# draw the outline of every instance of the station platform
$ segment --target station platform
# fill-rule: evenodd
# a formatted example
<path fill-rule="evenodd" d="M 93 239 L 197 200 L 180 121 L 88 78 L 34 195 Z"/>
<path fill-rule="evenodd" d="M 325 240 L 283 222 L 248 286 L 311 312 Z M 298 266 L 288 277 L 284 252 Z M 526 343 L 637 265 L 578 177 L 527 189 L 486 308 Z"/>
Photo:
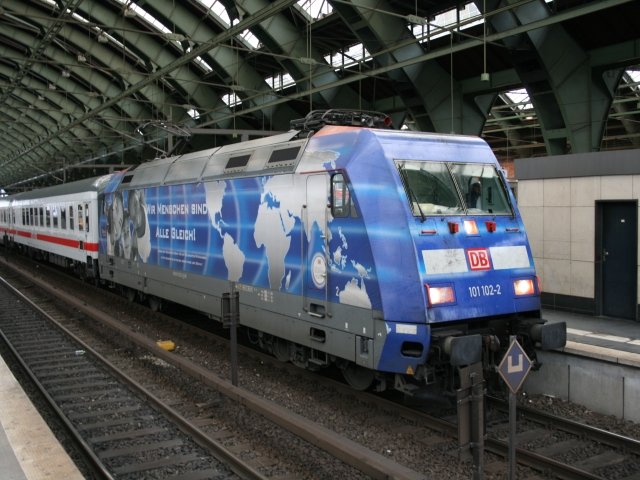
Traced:
<path fill-rule="evenodd" d="M 82 480 L 83 477 L 20 386 L 2 357 L 0 357 L 0 479 L 5 480 Z"/>
<path fill-rule="evenodd" d="M 567 328 L 567 342 L 564 352 L 612 362 L 632 367 L 640 368 L 640 322 L 609 317 L 597 317 L 561 311 L 544 309 L 541 316 L 550 322 L 566 322 Z"/>

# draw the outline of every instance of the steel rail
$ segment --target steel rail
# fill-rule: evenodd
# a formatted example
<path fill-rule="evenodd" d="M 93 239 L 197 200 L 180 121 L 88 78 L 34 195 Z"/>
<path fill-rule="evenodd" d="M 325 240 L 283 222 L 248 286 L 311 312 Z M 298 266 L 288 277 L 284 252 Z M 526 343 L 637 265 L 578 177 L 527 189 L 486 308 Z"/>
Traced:
<path fill-rule="evenodd" d="M 576 421 L 533 409 L 529 407 L 518 405 L 518 413 L 524 414 L 525 418 L 531 421 L 547 425 L 552 425 L 556 428 L 575 435 L 591 439 L 597 442 L 621 449 L 626 452 L 632 453 L 640 456 L 640 440 L 635 439 Z M 502 411 L 506 411 L 507 407 L 501 399 L 487 396 L 487 400 L 493 403 L 496 407 Z"/>
<path fill-rule="evenodd" d="M 74 296 L 49 284 L 17 266 L 5 261 L 6 265 L 23 275 L 39 287 L 49 292 L 63 302 L 71 305 L 82 313 L 94 319 L 123 336 L 127 340 L 177 368 L 191 377 L 216 390 L 238 404 L 244 406 L 288 431 L 375 479 L 384 480 L 390 479 L 403 480 L 425 480 L 425 475 L 414 471 L 343 436 L 284 408 L 267 399 L 262 398 L 219 377 L 207 369 L 173 353 L 160 348 L 154 341 L 141 334 L 133 331 L 109 315 L 79 300 Z"/>
<path fill-rule="evenodd" d="M 52 317 L 35 303 L 0 276 L 0 283 L 17 296 L 31 308 L 46 318 L 53 325 L 79 345 L 92 356 L 113 375 L 142 397 L 156 409 L 168 418 L 184 433 L 192 437 L 197 444 L 209 451 L 219 460 L 242 478 L 256 480 L 268 480 L 265 476 L 233 454 L 218 442 L 208 436 L 199 428 L 193 424 L 125 373 Z M 45 388 L 38 380 L 1 330 L 0 335 L 38 388 L 72 435 L 92 462 L 92 466 L 106 479 L 113 479 L 112 475 L 71 423 Z M 45 288 L 50 294 L 51 288 Z M 29 276 L 30 281 L 34 280 Z M 40 283 L 36 282 L 40 288 Z M 59 290 L 56 295 L 60 294 Z"/>
<path fill-rule="evenodd" d="M 31 381 L 37 388 L 40 393 L 57 416 L 73 439 L 75 443 L 85 456 L 90 463 L 91 468 L 99 475 L 103 478 L 109 480 L 114 479 L 103 464 L 60 408 L 23 359 L 19 353 L 0 328 L 0 336 L 15 358 L 29 377 Z M 47 315 L 27 297 L 19 291 L 2 277 L 0 277 L 0 284 L 28 305 L 42 314 Z"/>

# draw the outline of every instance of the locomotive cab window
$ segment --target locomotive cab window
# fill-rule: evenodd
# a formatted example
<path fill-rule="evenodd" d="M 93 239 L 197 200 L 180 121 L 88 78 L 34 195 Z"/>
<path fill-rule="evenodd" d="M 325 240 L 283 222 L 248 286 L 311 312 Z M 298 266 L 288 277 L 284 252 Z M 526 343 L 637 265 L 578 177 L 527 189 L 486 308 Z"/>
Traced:
<path fill-rule="evenodd" d="M 343 174 L 336 174 L 332 177 L 331 192 L 331 210 L 334 218 L 344 218 L 348 217 L 357 218 L 357 212 L 348 186 Z"/>
<path fill-rule="evenodd" d="M 413 216 L 460 214 L 464 211 L 454 183 L 446 164 L 442 162 L 412 161 L 397 161 L 396 164 L 413 212 Z"/>
<path fill-rule="evenodd" d="M 411 206 L 413 215 L 424 218 L 428 215 L 448 215 L 455 214 L 484 215 L 513 215 L 503 180 L 494 165 L 471 163 L 452 163 L 428 161 L 396 161 L 397 168 Z"/>
<path fill-rule="evenodd" d="M 451 170 L 461 190 L 468 213 L 475 215 L 479 214 L 512 215 L 512 211 L 504 184 L 495 166 L 484 164 L 470 164 L 456 163 L 451 165 Z"/>
<path fill-rule="evenodd" d="M 69 219 L 70 225 L 69 225 L 71 230 L 74 230 L 74 217 L 73 206 L 69 206 Z"/>

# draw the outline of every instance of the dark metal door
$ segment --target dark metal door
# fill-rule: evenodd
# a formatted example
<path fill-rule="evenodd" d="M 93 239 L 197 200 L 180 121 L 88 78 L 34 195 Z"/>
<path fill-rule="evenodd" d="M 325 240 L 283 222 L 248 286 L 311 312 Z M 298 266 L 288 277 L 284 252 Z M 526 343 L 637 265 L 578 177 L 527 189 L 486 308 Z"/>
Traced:
<path fill-rule="evenodd" d="M 619 202 L 599 202 L 600 215 L 601 249 L 600 254 L 602 274 L 601 276 L 602 306 L 601 310 L 603 315 L 636 320 L 637 295 L 637 202 Z"/>

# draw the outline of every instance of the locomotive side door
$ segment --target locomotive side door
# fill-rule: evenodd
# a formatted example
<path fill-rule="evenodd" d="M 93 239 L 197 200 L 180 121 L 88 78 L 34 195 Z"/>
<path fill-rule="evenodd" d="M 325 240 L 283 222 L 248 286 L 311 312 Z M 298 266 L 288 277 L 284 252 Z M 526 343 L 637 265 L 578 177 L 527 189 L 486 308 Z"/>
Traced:
<path fill-rule="evenodd" d="M 327 215 L 328 207 L 328 177 L 324 175 L 312 175 L 307 178 L 306 189 L 306 203 L 303 207 L 303 214 L 306 238 L 303 242 L 302 254 L 304 287 L 304 310 L 311 316 L 322 318 L 328 314 L 327 294 L 328 284 L 328 237 Z"/>

